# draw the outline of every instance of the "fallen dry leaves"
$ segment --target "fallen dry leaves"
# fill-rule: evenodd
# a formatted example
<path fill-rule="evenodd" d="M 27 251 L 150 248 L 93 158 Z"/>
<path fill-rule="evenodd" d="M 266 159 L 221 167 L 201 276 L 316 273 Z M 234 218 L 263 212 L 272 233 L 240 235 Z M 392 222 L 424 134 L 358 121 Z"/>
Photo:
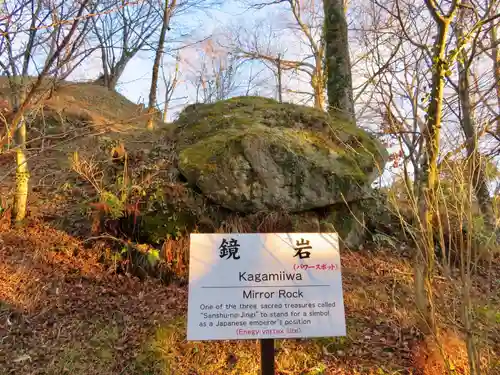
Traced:
<path fill-rule="evenodd" d="M 91 356 L 93 347 L 101 344 L 93 342 L 101 332 L 110 329 L 115 330 L 109 350 L 112 356 L 112 368 L 125 368 L 131 354 L 139 352 L 146 336 L 155 330 L 155 326 L 176 314 L 182 313 L 180 306 L 185 306 L 186 293 L 184 289 L 164 286 L 154 280 L 140 282 L 130 277 L 106 274 L 105 269 L 91 249 L 83 249 L 77 241 L 63 233 L 44 225 L 32 225 L 22 230 L 11 230 L 0 235 L 0 340 L 1 344 L 0 359 L 0 375 L 5 368 L 6 373 L 27 374 L 64 373 L 64 363 L 58 363 L 74 351 L 88 353 L 88 370 L 81 373 L 98 374 L 94 370 L 104 370 L 91 362 L 100 360 Z"/>

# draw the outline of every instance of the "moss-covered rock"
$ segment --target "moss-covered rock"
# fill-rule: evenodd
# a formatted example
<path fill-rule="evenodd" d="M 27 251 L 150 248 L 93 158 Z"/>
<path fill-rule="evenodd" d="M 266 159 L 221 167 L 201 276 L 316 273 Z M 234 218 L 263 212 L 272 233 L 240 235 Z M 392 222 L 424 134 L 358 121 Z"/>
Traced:
<path fill-rule="evenodd" d="M 281 104 L 271 99 L 258 97 L 239 97 L 211 104 L 198 104 L 187 107 L 178 118 L 176 134 L 179 146 L 179 169 L 189 182 L 195 185 L 209 198 L 225 207 L 238 212 L 254 212 L 270 210 L 282 210 L 298 212 L 326 206 L 339 202 L 359 199 L 376 177 L 386 161 L 387 153 L 373 137 L 342 118 L 308 107 L 290 104 Z"/>
<path fill-rule="evenodd" d="M 343 203 L 338 203 L 327 208 L 325 217 L 321 220 L 320 224 L 321 232 L 333 232 L 338 233 L 341 247 L 346 247 L 351 249 L 355 249 L 364 242 L 366 234 L 366 218 L 359 202 L 353 202 L 349 204 Z"/>
<path fill-rule="evenodd" d="M 320 222 L 318 214 L 315 212 L 306 212 L 302 213 L 295 214 L 291 216 L 291 224 L 292 228 L 291 228 L 293 232 L 313 233 L 317 233 L 321 231 L 320 228 Z"/>

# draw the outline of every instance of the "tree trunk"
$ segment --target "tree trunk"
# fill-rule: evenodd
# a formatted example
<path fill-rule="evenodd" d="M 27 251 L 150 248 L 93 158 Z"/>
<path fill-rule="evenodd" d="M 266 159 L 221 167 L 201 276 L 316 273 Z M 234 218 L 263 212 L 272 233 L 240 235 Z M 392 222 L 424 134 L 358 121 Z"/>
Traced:
<path fill-rule="evenodd" d="M 313 86 L 314 98 L 314 107 L 321 110 L 324 110 L 325 106 L 325 101 L 324 88 L 320 81 L 319 83 L 320 78 L 316 78 L 318 77 L 316 75 L 313 79 L 312 88 Z"/>
<path fill-rule="evenodd" d="M 13 208 L 13 213 L 12 217 L 14 224 L 22 222 L 26 218 L 29 183 L 29 173 L 26 155 L 26 122 L 23 114 L 16 123 L 12 124 L 13 128 L 17 130 L 15 131 L 16 151 L 16 185 Z"/>
<path fill-rule="evenodd" d="M 162 115 L 163 119 L 163 122 L 166 123 L 168 122 L 168 109 L 169 105 L 168 101 L 165 101 L 164 106 L 163 117 Z"/>
<path fill-rule="evenodd" d="M 22 73 L 20 77 L 14 73 L 14 77 L 20 79 L 20 84 L 15 83 L 16 87 L 13 97 L 15 111 L 13 113 L 12 124 L 12 128 L 15 132 L 16 152 L 16 189 L 14 199 L 12 219 L 14 223 L 19 223 L 26 217 L 29 182 L 29 172 L 26 154 L 26 125 L 25 112 L 36 96 L 37 89 L 42 85 L 43 80 L 49 73 L 55 62 L 57 62 L 62 51 L 66 48 L 77 29 L 79 23 L 83 13 L 87 6 L 89 0 L 83 0 L 76 15 L 69 31 L 63 39 L 61 43 L 50 57 L 46 61 L 42 70 L 38 75 L 35 81 L 30 87 L 28 91 L 24 79 L 27 74 L 29 62 L 31 61 L 33 49 L 33 42 L 36 32 L 36 28 L 32 28 L 25 52 L 25 56 Z M 34 19 L 37 13 L 33 11 L 32 15 Z"/>
<path fill-rule="evenodd" d="M 435 319 L 435 310 L 433 300 L 432 282 L 435 262 L 435 256 L 433 218 L 438 212 L 438 205 L 437 188 L 439 175 L 438 166 L 438 160 L 440 145 L 440 134 L 445 80 L 448 67 L 446 60 L 446 42 L 450 23 L 450 19 L 441 19 L 438 23 L 438 32 L 435 42 L 433 56 L 433 69 L 430 99 L 424 131 L 425 146 L 424 159 L 422 171 L 422 181 L 419 194 L 420 221 L 422 226 L 424 239 L 416 255 L 415 263 L 416 269 L 416 276 L 421 273 L 421 277 L 415 277 L 415 283 L 417 298 L 417 306 L 422 318 L 420 329 L 427 335 L 437 335 L 437 327 Z"/>
<path fill-rule="evenodd" d="M 496 31 L 496 26 L 492 26 L 490 32 L 492 51 L 493 64 L 494 78 L 496 87 L 496 91 L 498 108 L 498 112 L 500 113 L 500 50 L 498 46 L 498 41 Z M 500 137 L 500 116 L 497 116 L 496 132 Z"/>
<path fill-rule="evenodd" d="M 180 59 L 179 53 L 176 58 L 176 62 L 174 75 L 172 79 L 168 79 L 165 77 L 164 70 L 162 70 L 163 74 L 163 78 L 165 86 L 164 108 L 163 117 L 163 122 L 166 123 L 168 122 L 168 114 L 169 106 L 178 83 Z M 163 59 L 162 62 L 163 65 Z"/>
<path fill-rule="evenodd" d="M 325 110 L 325 92 L 324 81 L 322 56 L 316 56 L 315 68 L 311 82 L 313 88 L 314 94 L 314 104 L 315 108 L 317 108 L 321 110 Z"/>
<path fill-rule="evenodd" d="M 463 50 L 460 57 L 457 61 L 459 80 L 458 90 L 462 114 L 461 125 L 466 138 L 466 146 L 467 154 L 470 165 L 470 169 L 471 183 L 477 199 L 480 208 L 488 228 L 493 230 L 495 225 L 495 220 L 488 188 L 484 162 L 482 161 L 478 146 L 478 136 L 474 121 L 470 99 L 470 94 L 471 90 L 470 86 L 469 67 L 465 65 L 468 59 L 467 53 Z M 459 24 L 457 27 L 457 37 L 460 41 L 464 37 L 462 28 Z"/>
<path fill-rule="evenodd" d="M 26 122 L 23 112 L 12 117 L 11 129 L 14 133 L 14 138 L 16 150 L 16 183 L 13 206 L 12 217 L 12 224 L 19 224 L 25 219 L 27 211 L 27 203 L 29 188 L 29 173 L 26 152 Z M 26 90 L 25 77 L 21 76 L 20 82 L 16 82 L 12 97 L 14 110 L 18 112 L 22 110 L 22 105 L 26 99 Z M 24 69 L 27 71 L 27 67 Z"/>
<path fill-rule="evenodd" d="M 474 329 L 472 322 L 474 309 L 471 299 L 471 287 L 472 281 L 470 278 L 470 274 L 462 276 L 465 276 L 463 289 L 462 302 L 462 312 L 466 337 L 466 344 L 470 375 L 481 375 L 480 357 L 475 342 L 473 333 Z"/>
<path fill-rule="evenodd" d="M 282 93 L 282 71 L 281 56 L 282 55 L 278 54 L 277 63 L 277 94 L 278 100 L 281 104 L 283 102 Z"/>
<path fill-rule="evenodd" d="M 104 73 L 99 76 L 94 82 L 98 84 L 106 87 L 110 90 L 115 90 L 119 80 L 124 72 L 125 68 L 132 58 L 134 56 L 128 56 L 123 56 L 111 69 L 104 68 Z M 103 59 L 103 66 L 107 63 Z"/>
<path fill-rule="evenodd" d="M 164 45 L 167 31 L 169 28 L 170 16 L 172 11 L 176 5 L 176 0 L 171 0 L 170 5 L 168 0 L 166 0 L 163 15 L 162 21 L 162 25 L 159 38 L 158 47 L 156 51 L 155 58 L 153 66 L 152 75 L 151 88 L 150 86 L 149 98 L 148 111 L 150 115 L 148 119 L 147 125 L 147 129 L 151 130 L 154 129 L 154 115 L 156 111 L 155 106 L 156 108 L 157 90 L 158 80 L 160 63 L 164 52 Z"/>
<path fill-rule="evenodd" d="M 348 32 L 347 23 L 344 10 L 344 2 L 341 0 L 323 0 L 324 7 L 325 21 L 324 30 L 326 49 L 325 53 L 327 72 L 328 111 L 332 111 L 337 110 L 345 113 L 348 118 L 355 121 L 352 85 L 351 67 L 348 43 Z"/>
<path fill-rule="evenodd" d="M 468 63 L 469 59 L 465 50 L 462 50 L 460 58 L 457 59 L 457 64 L 459 80 L 458 85 L 458 90 L 460 105 L 462 111 L 461 126 L 466 138 L 466 148 L 471 179 L 470 183 L 475 194 L 482 213 L 485 219 L 486 227 L 491 230 L 494 230 L 494 224 L 495 220 L 487 184 L 487 179 L 485 173 L 485 165 L 482 161 L 478 146 L 478 136 L 474 119 L 470 98 L 471 89 L 470 84 L 469 67 Z M 469 370 L 471 375 L 478 375 L 481 373 L 479 357 L 477 352 L 474 334 L 471 294 L 471 273 L 472 251 L 474 247 L 469 243 L 464 250 L 466 254 L 462 252 L 461 257 L 464 258 L 461 263 L 461 274 L 463 286 L 462 305 L 464 326 L 466 334 L 466 343 L 469 365 Z M 465 16 L 466 8 L 462 8 L 459 12 L 456 33 L 457 40 L 463 40 L 464 36 L 462 25 L 465 24 Z M 472 214 L 469 214 L 467 219 L 472 220 Z"/>

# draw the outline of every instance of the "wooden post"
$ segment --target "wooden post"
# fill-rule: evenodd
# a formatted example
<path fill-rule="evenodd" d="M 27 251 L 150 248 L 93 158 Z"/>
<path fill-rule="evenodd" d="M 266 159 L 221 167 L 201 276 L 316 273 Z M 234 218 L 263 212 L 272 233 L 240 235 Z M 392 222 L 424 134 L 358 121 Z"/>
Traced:
<path fill-rule="evenodd" d="M 261 353 L 261 375 L 275 375 L 275 366 L 274 339 L 260 339 Z"/>

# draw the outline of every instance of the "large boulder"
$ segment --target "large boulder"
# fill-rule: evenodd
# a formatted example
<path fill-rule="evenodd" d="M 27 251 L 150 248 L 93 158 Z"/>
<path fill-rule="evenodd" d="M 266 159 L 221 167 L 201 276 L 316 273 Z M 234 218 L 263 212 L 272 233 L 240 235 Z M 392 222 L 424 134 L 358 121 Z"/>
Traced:
<path fill-rule="evenodd" d="M 271 99 L 260 97 L 237 97 L 212 104 L 199 104 L 188 106 L 180 115 L 175 124 L 179 151 L 179 169 L 188 181 L 199 188 L 202 193 L 217 203 L 234 211 L 249 213 L 268 210 L 282 210 L 290 212 L 298 212 L 331 205 L 339 202 L 356 200 L 361 198 L 382 169 L 387 159 L 387 152 L 376 139 L 344 118 L 301 105 L 279 103 Z"/>

